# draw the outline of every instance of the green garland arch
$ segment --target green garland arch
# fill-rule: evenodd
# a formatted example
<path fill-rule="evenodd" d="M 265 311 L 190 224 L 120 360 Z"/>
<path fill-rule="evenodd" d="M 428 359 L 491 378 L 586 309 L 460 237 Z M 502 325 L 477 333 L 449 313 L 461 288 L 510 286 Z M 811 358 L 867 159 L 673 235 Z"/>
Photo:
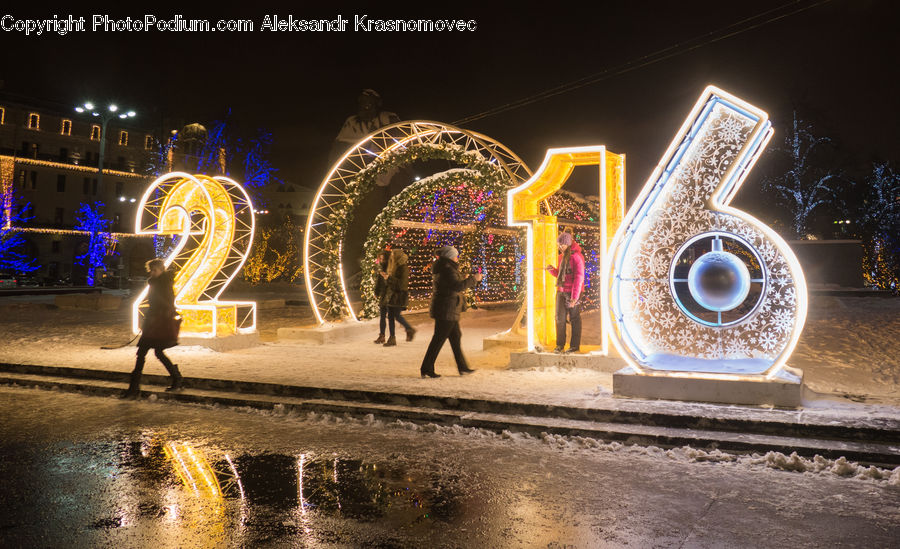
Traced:
<path fill-rule="evenodd" d="M 475 224 L 475 230 L 466 233 L 460 245 L 461 269 L 467 270 L 477 243 L 490 220 L 504 211 L 505 192 L 509 189 L 509 179 L 499 169 L 487 176 L 477 170 L 467 169 L 452 169 L 421 180 L 409 186 L 391 199 L 386 207 L 376 217 L 365 242 L 363 265 L 374 265 L 378 255 L 392 239 L 391 229 L 393 221 L 418 203 L 422 198 L 453 185 L 464 184 L 472 188 L 476 188 L 497 193 L 498 199 L 491 202 L 485 211 L 483 219 Z M 364 268 L 361 283 L 361 292 L 365 302 L 360 317 L 370 318 L 378 314 L 378 304 L 374 296 L 375 272 Z M 519 239 L 524 241 L 524 231 L 520 231 Z"/>
<path fill-rule="evenodd" d="M 362 170 L 345 188 L 345 197 L 342 207 L 330 214 L 323 240 L 324 264 L 337 266 L 340 262 L 339 248 L 347 229 L 352 221 L 354 212 L 362 200 L 375 187 L 378 176 L 396 167 L 416 161 L 427 160 L 447 160 L 474 171 L 485 181 L 503 182 L 503 191 L 509 187 L 510 181 L 500 167 L 487 160 L 476 152 L 468 151 L 459 145 L 422 143 L 413 145 L 393 151 L 389 154 L 375 160 Z M 326 294 L 323 300 L 326 317 L 333 318 L 341 317 L 347 312 L 338 267 L 326 269 L 323 284 Z"/>

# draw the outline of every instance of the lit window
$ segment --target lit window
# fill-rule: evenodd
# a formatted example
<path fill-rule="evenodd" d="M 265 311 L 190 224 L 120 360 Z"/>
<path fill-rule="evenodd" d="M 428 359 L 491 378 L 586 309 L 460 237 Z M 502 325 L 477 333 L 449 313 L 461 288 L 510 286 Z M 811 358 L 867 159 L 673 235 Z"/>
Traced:
<path fill-rule="evenodd" d="M 153 146 L 153 137 L 150 135 L 146 135 L 145 138 L 144 146 L 145 150 L 152 150 Z"/>
<path fill-rule="evenodd" d="M 120 131 L 119 138 L 119 145 L 123 146 L 127 146 L 128 142 L 128 132 L 126 131 Z"/>
<path fill-rule="evenodd" d="M 35 113 L 29 113 L 27 121 L 27 125 L 28 129 L 39 130 L 39 118 L 40 120 L 39 114 Z"/>
<path fill-rule="evenodd" d="M 5 109 L 4 107 L 0 107 L 0 125 L 3 125 L 5 122 Z"/>
<path fill-rule="evenodd" d="M 72 124 L 71 120 L 66 119 L 62 119 L 61 126 L 61 135 L 71 135 Z"/>
<path fill-rule="evenodd" d="M 92 125 L 91 128 L 90 140 L 99 140 L 100 138 L 101 131 L 101 127 L 98 125 Z"/>

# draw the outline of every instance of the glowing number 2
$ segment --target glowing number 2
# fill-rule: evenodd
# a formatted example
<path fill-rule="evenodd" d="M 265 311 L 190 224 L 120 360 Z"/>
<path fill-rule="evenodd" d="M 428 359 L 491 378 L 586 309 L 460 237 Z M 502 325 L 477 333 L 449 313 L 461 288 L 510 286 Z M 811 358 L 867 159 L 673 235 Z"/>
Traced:
<path fill-rule="evenodd" d="M 800 266 L 787 244 L 772 230 L 744 212 L 728 206 L 773 133 L 766 113 L 717 88 L 707 87 L 620 226 L 611 247 L 610 306 L 614 345 L 638 373 L 662 375 L 735 375 L 775 377 L 795 347 L 806 318 L 806 287 Z"/>
<path fill-rule="evenodd" d="M 241 186 L 229 178 L 173 172 L 159 178 L 150 185 L 140 203 L 136 220 L 136 234 L 171 235 L 178 237 L 177 243 L 165 261 L 166 265 L 176 269 L 175 282 L 176 306 L 183 318 L 182 333 L 189 336 L 211 337 L 256 331 L 256 302 L 220 301 L 219 297 L 239 271 L 249 254 L 254 232 L 254 213 L 249 197 Z M 141 311 L 149 288 L 145 288 L 133 305 L 133 332 L 139 331 Z"/>

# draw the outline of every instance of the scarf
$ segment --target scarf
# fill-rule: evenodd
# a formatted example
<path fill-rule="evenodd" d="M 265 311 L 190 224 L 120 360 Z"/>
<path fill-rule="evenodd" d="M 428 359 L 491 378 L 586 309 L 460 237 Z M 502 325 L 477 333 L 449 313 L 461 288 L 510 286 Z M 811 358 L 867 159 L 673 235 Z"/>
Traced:
<path fill-rule="evenodd" d="M 567 276 L 570 264 L 571 246 L 568 246 L 563 254 L 563 256 L 559 266 L 556 283 L 557 286 L 560 287 L 564 285 L 566 276 Z"/>

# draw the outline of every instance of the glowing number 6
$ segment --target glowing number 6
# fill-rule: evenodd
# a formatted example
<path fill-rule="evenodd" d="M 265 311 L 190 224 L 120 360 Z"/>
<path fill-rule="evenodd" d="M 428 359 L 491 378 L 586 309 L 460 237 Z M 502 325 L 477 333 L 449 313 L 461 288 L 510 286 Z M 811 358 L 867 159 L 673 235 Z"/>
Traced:
<path fill-rule="evenodd" d="M 220 301 L 219 297 L 240 270 L 250 251 L 254 229 L 253 207 L 246 192 L 239 184 L 228 178 L 174 172 L 157 178 L 149 187 L 140 202 L 136 219 L 136 234 L 171 235 L 178 237 L 174 250 L 164 259 L 167 266 L 176 269 L 174 286 L 177 308 L 182 317 L 182 336 L 209 337 L 254 332 L 256 323 L 256 306 L 255 302 Z M 133 302 L 133 333 L 139 332 L 140 319 L 149 287 Z"/>
<path fill-rule="evenodd" d="M 766 113 L 717 88 L 708 86 L 626 216 L 611 245 L 610 306 L 614 346 L 636 371 L 642 374 L 775 377 L 795 347 L 806 318 L 806 287 L 800 266 L 787 244 L 772 230 L 744 212 L 728 206 L 773 133 Z"/>

